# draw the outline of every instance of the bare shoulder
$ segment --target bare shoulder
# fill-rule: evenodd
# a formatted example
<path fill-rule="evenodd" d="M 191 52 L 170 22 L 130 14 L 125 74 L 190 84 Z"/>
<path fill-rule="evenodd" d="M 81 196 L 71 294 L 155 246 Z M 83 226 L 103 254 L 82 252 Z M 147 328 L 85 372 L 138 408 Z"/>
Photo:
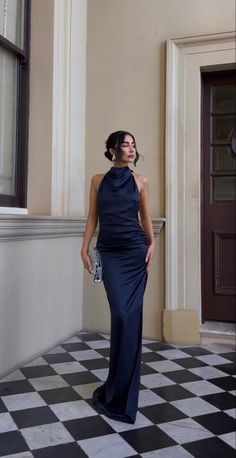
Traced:
<path fill-rule="evenodd" d="M 134 175 L 134 177 L 135 179 L 140 192 L 142 192 L 145 188 L 148 182 L 147 177 L 143 175 L 135 172 Z"/>
<path fill-rule="evenodd" d="M 96 189 L 97 190 L 101 182 L 105 175 L 105 173 L 100 173 L 102 174 L 97 174 L 93 176 L 92 177 L 91 181 L 91 185 L 95 187 Z"/>

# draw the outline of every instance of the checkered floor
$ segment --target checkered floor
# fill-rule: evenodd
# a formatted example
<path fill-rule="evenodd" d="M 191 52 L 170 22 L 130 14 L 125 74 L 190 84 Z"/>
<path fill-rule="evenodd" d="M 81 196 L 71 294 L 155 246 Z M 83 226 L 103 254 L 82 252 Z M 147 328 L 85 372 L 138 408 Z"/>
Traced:
<path fill-rule="evenodd" d="M 142 371 L 137 419 L 134 425 L 118 422 L 97 414 L 92 405 L 91 398 L 92 392 L 107 378 L 109 354 L 109 335 L 82 332 L 14 372 L 0 381 L 0 457 L 17 458 L 85 458 L 160 457 L 165 458 L 204 457 L 235 457 L 235 397 L 236 391 L 234 347 L 226 346 L 190 346 L 170 345 L 157 341 L 143 340 Z"/>

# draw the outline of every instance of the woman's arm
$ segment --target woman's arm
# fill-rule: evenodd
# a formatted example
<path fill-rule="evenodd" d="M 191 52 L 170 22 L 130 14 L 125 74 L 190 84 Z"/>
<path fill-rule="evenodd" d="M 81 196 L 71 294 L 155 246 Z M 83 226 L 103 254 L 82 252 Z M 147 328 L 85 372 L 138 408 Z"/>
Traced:
<path fill-rule="evenodd" d="M 81 255 L 85 268 L 91 273 L 91 262 L 88 253 L 90 243 L 96 229 L 98 220 L 97 201 L 97 191 L 99 179 L 99 175 L 94 175 L 91 180 L 90 190 L 89 203 L 89 209 L 87 221 L 84 235 L 83 244 L 81 250 Z"/>
<path fill-rule="evenodd" d="M 141 222 L 144 231 L 148 239 L 149 245 L 148 251 L 146 256 L 147 270 L 149 270 L 152 260 L 154 252 L 155 244 L 154 234 L 153 229 L 152 221 L 149 214 L 149 189 L 148 182 L 146 177 L 142 177 L 142 185 L 140 193 L 140 210 L 139 210 Z"/>

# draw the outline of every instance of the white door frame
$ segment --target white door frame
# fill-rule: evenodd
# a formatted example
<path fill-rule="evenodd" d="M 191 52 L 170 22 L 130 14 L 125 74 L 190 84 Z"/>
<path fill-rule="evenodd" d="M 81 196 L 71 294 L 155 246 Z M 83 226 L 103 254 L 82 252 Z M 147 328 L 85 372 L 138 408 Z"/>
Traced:
<path fill-rule="evenodd" d="M 201 323 L 201 191 L 201 171 L 200 167 L 201 137 L 201 70 L 207 71 L 228 68 L 234 64 L 235 54 L 235 32 L 229 32 L 209 35 L 167 40 L 166 105 L 166 247 L 166 289 L 165 293 L 166 301 L 165 306 L 166 310 L 191 310 L 197 312 Z"/>

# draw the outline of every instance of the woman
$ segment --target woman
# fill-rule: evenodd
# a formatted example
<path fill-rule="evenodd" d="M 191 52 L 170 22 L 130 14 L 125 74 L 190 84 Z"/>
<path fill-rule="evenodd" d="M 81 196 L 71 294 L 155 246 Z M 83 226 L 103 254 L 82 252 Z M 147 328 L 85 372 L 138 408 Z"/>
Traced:
<path fill-rule="evenodd" d="M 143 298 L 149 269 L 151 264 L 155 245 L 152 223 L 148 213 L 148 183 L 145 177 L 132 171 L 129 166 L 135 165 L 139 158 L 133 135 L 125 131 L 116 131 L 107 138 L 105 155 L 109 160 L 113 161 L 113 165 L 107 173 L 95 175 L 91 180 L 89 212 L 81 254 L 85 268 L 91 273 L 91 264 L 88 252 L 90 242 L 93 236 L 99 219 L 99 232 L 96 246 L 101 256 L 103 271 L 103 280 L 111 312 L 111 331 L 109 373 L 106 382 L 95 390 L 93 397 L 93 404 L 98 412 L 116 420 L 131 423 L 135 422 L 138 404 L 138 397 L 140 378 Z M 140 214 L 142 228 L 139 223 L 138 214 Z"/>

